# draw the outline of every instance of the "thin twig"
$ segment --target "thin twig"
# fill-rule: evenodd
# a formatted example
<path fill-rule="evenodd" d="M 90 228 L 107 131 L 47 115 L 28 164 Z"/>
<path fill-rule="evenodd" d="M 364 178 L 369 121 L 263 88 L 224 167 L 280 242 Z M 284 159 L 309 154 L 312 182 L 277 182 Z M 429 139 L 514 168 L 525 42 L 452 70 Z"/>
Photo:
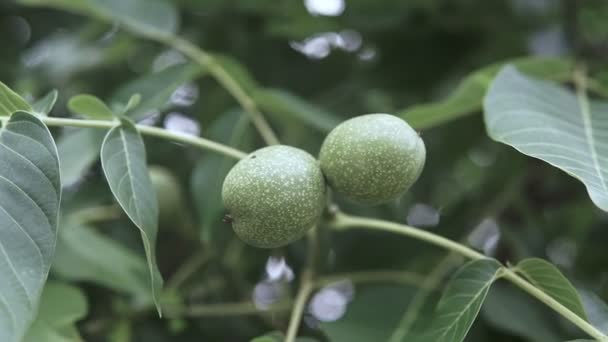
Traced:
<path fill-rule="evenodd" d="M 307 236 L 308 248 L 307 261 L 304 269 L 300 274 L 300 286 L 297 294 L 287 330 L 285 342 L 294 342 L 297 336 L 302 317 L 304 313 L 310 294 L 314 291 L 315 285 L 315 267 L 317 259 L 319 245 L 317 227 L 313 227 Z"/>
<path fill-rule="evenodd" d="M 401 234 L 415 238 L 448 250 L 473 260 L 484 259 L 486 256 L 464 245 L 435 234 L 409 226 L 387 221 L 366 218 L 347 215 L 342 213 L 338 213 L 330 224 L 331 227 L 338 230 L 344 230 L 364 227 Z M 556 312 L 597 340 L 602 341 L 608 341 L 608 337 L 596 328 L 578 316 L 549 295 L 542 291 L 508 268 L 502 266 L 501 276 L 528 293 L 551 308 Z"/>
<path fill-rule="evenodd" d="M 206 68 L 209 72 L 235 99 L 248 114 L 257 129 L 264 140 L 268 145 L 274 145 L 279 144 L 278 138 L 258 108 L 255 102 L 246 92 L 243 88 L 217 61 L 213 56 L 207 53 L 194 44 L 178 36 L 170 36 L 168 37 L 159 37 L 157 40 L 170 46 L 181 52 L 200 65 Z"/>
<path fill-rule="evenodd" d="M 186 144 L 206 150 L 213 151 L 235 159 L 241 159 L 247 156 L 247 153 L 223 144 L 207 139 L 192 135 L 172 132 L 161 128 L 139 124 L 135 126 L 141 134 L 160 138 Z M 91 120 L 66 118 L 46 117 L 40 116 L 39 119 L 49 126 L 65 126 L 91 128 L 110 129 L 118 125 L 120 122 L 107 120 Z M 0 122 L 8 121 L 11 117 L 0 117 Z"/>

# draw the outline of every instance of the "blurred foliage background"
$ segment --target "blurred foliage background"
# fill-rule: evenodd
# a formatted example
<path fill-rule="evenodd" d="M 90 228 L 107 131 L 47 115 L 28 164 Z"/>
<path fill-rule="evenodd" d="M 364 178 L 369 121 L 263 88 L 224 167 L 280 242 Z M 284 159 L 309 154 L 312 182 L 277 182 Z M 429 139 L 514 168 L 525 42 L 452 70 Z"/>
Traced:
<path fill-rule="evenodd" d="M 175 0 L 180 36 L 213 53 L 253 97 L 276 130 L 282 143 L 302 147 L 315 156 L 327 131 L 346 118 L 373 112 L 404 114 L 412 106 L 443 100 L 471 73 L 489 65 L 526 56 L 567 63 L 584 62 L 600 86 L 608 79 L 608 3 L 601 0 L 511 0 L 507 1 L 391 0 Z M 100 170 L 97 153 L 104 131 L 56 129 L 66 185 L 57 254 L 50 279 L 76 284 L 85 294 L 89 309 L 77 326 L 83 341 L 245 341 L 287 327 L 289 304 L 297 288 L 298 273 L 304 263 L 306 251 L 304 241 L 274 252 L 245 246 L 222 220 L 221 183 L 233 160 L 146 137 L 148 158 L 159 192 L 162 216 L 158 248 L 159 265 L 167 284 L 164 299 L 166 316 L 159 320 L 150 301 L 147 274 L 138 233 L 115 205 Z M 372 208 L 357 206 L 335 198 L 345 211 L 415 225 L 470 244 L 507 263 L 531 256 L 546 258 L 559 266 L 575 283 L 608 300 L 608 260 L 606 253 L 608 216 L 593 205 L 581 183 L 558 170 L 490 140 L 484 130 L 478 97 L 461 99 L 465 108 L 460 119 L 419 126 L 428 151 L 427 165 L 418 184 L 399 202 Z M 59 89 L 59 101 L 52 114 L 65 117 L 67 99 L 79 93 L 91 93 L 114 104 L 138 91 L 148 103 L 137 119 L 169 129 L 202 135 L 249 151 L 264 145 L 231 96 L 200 67 L 166 45 L 137 37 L 114 25 L 59 10 L 24 6 L 4 0 L 0 4 L 0 79 L 27 98 L 38 98 L 52 89 Z M 432 307 L 437 293 L 431 290 L 428 300 L 414 309 L 410 304 L 433 273 L 438 287 L 455 267 L 445 252 L 413 240 L 388 234 L 360 231 L 332 235 L 322 230 L 321 275 L 346 274 L 312 296 L 300 333 L 320 341 L 386 341 L 410 309 L 419 324 Z M 467 341 L 562 341 L 579 336 L 579 332 L 533 299 L 504 284 L 494 287 Z M 348 274 L 369 271 L 391 274 L 348 280 Z"/>

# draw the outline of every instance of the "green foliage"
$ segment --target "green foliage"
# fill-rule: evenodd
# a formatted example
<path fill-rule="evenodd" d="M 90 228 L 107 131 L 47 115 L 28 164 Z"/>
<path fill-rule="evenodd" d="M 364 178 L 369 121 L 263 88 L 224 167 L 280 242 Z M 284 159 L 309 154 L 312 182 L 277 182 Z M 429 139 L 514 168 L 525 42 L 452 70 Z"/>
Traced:
<path fill-rule="evenodd" d="M 1 124 L 0 187 L 0 267 L 0 340 L 11 342 L 27 332 L 26 341 L 324 341 L 462 341 L 604 341 L 607 334 L 605 220 L 604 202 L 604 102 L 594 98 L 607 95 L 606 6 L 601 0 L 530 3 L 525 1 L 373 0 L 315 1 L 331 8 L 319 9 L 312 1 L 234 0 L 18 0 L 0 5 L 0 120 Z M 221 200 L 221 185 L 234 164 L 276 133 L 280 143 L 297 147 L 316 157 L 327 133 L 344 121 L 367 113 L 392 113 L 407 120 L 423 137 L 429 157 L 418 181 L 397 201 L 373 207 L 352 203 L 333 192 L 309 239 L 268 251 L 246 246 L 222 219 L 227 211 Z M 173 175 L 170 187 L 154 187 L 148 176 L 157 166 Z M 463 262 L 456 254 L 474 259 L 443 285 L 452 265 L 442 265 L 447 248 L 455 266 Z M 159 222 L 154 204 L 166 202 L 173 208 L 170 217 Z M 62 189 L 60 228 L 52 218 Z M 9 260 L 28 291 L 21 289 L 11 276 Z M 40 259 L 24 232 L 42 244 Z M 526 260 L 510 270 L 490 257 L 509 265 L 510 260 Z M 515 133 L 502 140 L 517 150 L 487 139 Z M 578 89 L 577 97 L 548 80 Z M 487 118 L 502 115 L 507 119 L 495 126 Z M 172 190 L 187 188 L 190 196 L 174 196 Z M 153 314 L 160 300 L 165 318 Z M 263 195 L 253 194 L 248 202 L 261 203 Z M 550 262 L 565 271 L 578 290 Z M 25 192 L 10 192 L 15 181 Z M 583 180 L 593 201 L 575 178 Z M 48 181 L 42 175 L 51 169 L 55 171 Z M 161 292 L 161 273 L 168 283 Z M 7 146 L 28 158 L 18 158 Z M 260 216 L 280 216 L 274 211 Z M 574 176 L 564 177 L 559 168 Z"/>
<path fill-rule="evenodd" d="M 81 130 L 65 132 L 57 141 L 57 146 L 59 157 L 61 161 L 60 166 L 62 178 L 62 182 L 66 185 L 72 185 L 79 181 L 82 177 L 99 157 L 99 153 L 103 139 L 106 133 L 104 130 L 96 129 L 79 129 Z"/>
<path fill-rule="evenodd" d="M 20 96 L 12 90 L 5 85 L 4 83 L 0 82 L 0 116 L 7 116 L 12 114 L 18 111 L 26 111 L 31 110 L 30 105 Z"/>
<path fill-rule="evenodd" d="M 51 270 L 53 274 L 70 281 L 82 281 L 105 286 L 114 290 L 127 293 L 141 303 L 150 303 L 149 296 L 150 287 L 146 261 L 141 257 L 114 240 L 96 231 L 94 227 L 73 223 L 69 223 L 62 226 L 58 237 L 56 253 Z"/>
<path fill-rule="evenodd" d="M 572 61 L 566 59 L 527 57 L 491 65 L 474 72 L 465 78 L 447 99 L 439 102 L 414 106 L 398 113 L 415 128 L 420 129 L 430 128 L 480 111 L 486 90 L 502 66 L 509 64 L 514 65 L 527 74 L 534 76 L 562 81 L 567 79 L 571 76 L 573 65 Z"/>
<path fill-rule="evenodd" d="M 552 264 L 544 260 L 536 258 L 530 258 L 521 261 L 516 265 L 516 270 L 524 275 L 534 285 L 539 288 L 582 318 L 586 320 L 586 315 L 580 298 L 575 288 L 561 272 Z"/>
<path fill-rule="evenodd" d="M 41 297 L 37 316 L 23 341 L 28 342 L 46 341 L 51 342 L 57 342 L 80 341 L 81 339 L 74 323 L 84 318 L 88 312 L 88 304 L 85 295 L 79 288 L 58 282 L 49 282 L 45 286 Z"/>
<path fill-rule="evenodd" d="M 68 107 L 73 113 L 81 115 L 87 119 L 98 120 L 110 120 L 114 118 L 114 114 L 110 108 L 101 100 L 95 96 L 86 94 L 81 94 L 83 95 L 78 95 L 71 98 L 68 103 Z"/>
<path fill-rule="evenodd" d="M 43 115 L 48 115 L 53 108 L 57 100 L 58 94 L 58 90 L 52 90 L 43 97 L 35 102 L 32 106 L 32 110 L 36 113 Z"/>
<path fill-rule="evenodd" d="M 133 94 L 140 94 L 141 100 L 139 104 L 129 112 L 129 116 L 136 120 L 141 119 L 152 112 L 166 110 L 169 106 L 169 101 L 171 96 L 181 85 L 201 76 L 203 73 L 198 65 L 186 64 L 180 65 L 172 66 L 158 72 L 145 75 L 120 86 L 110 97 L 109 103 L 116 105 L 123 105 L 127 103 Z"/>
<path fill-rule="evenodd" d="M 140 231 L 147 259 L 151 280 L 152 294 L 159 313 L 161 312 L 159 297 L 163 281 L 157 266 L 156 255 L 156 242 L 158 230 L 158 222 L 159 212 L 157 199 L 147 170 L 145 146 L 135 126 L 128 119 L 123 119 L 120 125 L 110 130 L 104 139 L 101 150 L 101 159 L 104 173 L 114 196 L 127 215 Z"/>
<path fill-rule="evenodd" d="M 57 152 L 52 136 L 44 124 L 32 114 L 18 111 L 12 115 L 5 127 L 0 132 L 0 219 L 0 249 L 2 253 L 0 260 L 0 289 L 2 301 L 0 307 L 0 340 L 9 342 L 21 340 L 35 316 L 39 297 L 48 275 L 54 253 L 61 192 Z"/>
<path fill-rule="evenodd" d="M 430 326 L 421 338 L 425 341 L 446 341 L 456 342 L 463 341 L 476 318 L 487 295 L 490 287 L 499 276 L 500 270 L 500 264 L 494 259 L 482 259 L 467 263 L 458 270 L 450 281 L 438 305 Z"/>
<path fill-rule="evenodd" d="M 607 170 L 604 161 L 607 157 L 603 145 L 603 138 L 606 134 L 603 113 L 608 104 L 601 102 L 590 101 L 585 94 L 574 95 L 557 85 L 525 77 L 511 67 L 505 67 L 492 84 L 484 103 L 485 120 L 488 133 L 494 140 L 510 145 L 525 154 L 541 159 L 561 169 L 584 183 L 593 202 L 604 211 L 608 211 L 608 195 L 606 179 Z"/>

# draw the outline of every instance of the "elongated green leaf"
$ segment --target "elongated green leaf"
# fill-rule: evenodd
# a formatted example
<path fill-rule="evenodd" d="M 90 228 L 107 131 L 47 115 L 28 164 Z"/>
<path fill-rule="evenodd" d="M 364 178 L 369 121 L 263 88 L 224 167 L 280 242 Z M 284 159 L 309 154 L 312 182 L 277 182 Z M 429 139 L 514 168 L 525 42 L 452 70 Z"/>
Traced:
<path fill-rule="evenodd" d="M 4 83 L 0 82 L 0 116 L 7 116 L 17 111 L 31 111 L 31 107 L 23 98 L 8 87 Z"/>
<path fill-rule="evenodd" d="M 57 226 L 61 189 L 57 152 L 52 136 L 44 124 L 32 114 L 18 111 L 14 113 L 0 134 L 0 275 L 0 341 L 15 342 L 21 340 L 35 316 L 40 295 L 48 274 L 55 249 Z"/>
<path fill-rule="evenodd" d="M 542 160 L 561 169 L 584 183 L 593 202 L 604 211 L 608 211 L 608 121 L 605 114 L 608 110 L 608 103 L 591 101 L 584 97 L 578 98 L 570 92 L 556 85 L 524 76 L 511 66 L 503 69 L 492 84 L 484 103 L 484 117 L 487 131 L 492 139 L 510 145 L 522 153 Z"/>
<path fill-rule="evenodd" d="M 88 305 L 84 293 L 77 288 L 66 284 L 55 282 L 49 282 L 44 288 L 41 299 L 37 319 L 43 320 L 51 326 L 56 327 L 62 327 L 71 324 L 84 317 L 88 310 Z"/>
<path fill-rule="evenodd" d="M 494 64 L 478 70 L 466 77 L 448 98 L 442 101 L 414 106 L 398 114 L 415 128 L 419 129 L 430 128 L 470 114 L 480 111 L 482 107 L 482 101 L 490 83 L 501 67 L 507 64 L 515 65 L 527 74 L 538 77 L 562 81 L 567 79 L 571 74 L 573 64 L 571 60 L 552 58 L 527 57 Z"/>
<path fill-rule="evenodd" d="M 141 100 L 141 94 L 137 93 L 131 96 L 124 107 L 122 111 L 122 114 L 129 112 L 140 104 Z"/>
<path fill-rule="evenodd" d="M 198 65 L 190 64 L 172 66 L 159 72 L 145 75 L 126 84 L 118 88 L 112 95 L 109 101 L 112 104 L 126 104 L 131 96 L 136 93 L 141 95 L 141 100 L 138 106 L 128 113 L 129 117 L 138 120 L 144 117 L 151 112 L 156 111 L 162 111 L 168 108 L 172 94 L 182 85 L 196 78 L 204 73 Z"/>
<path fill-rule="evenodd" d="M 158 220 L 159 212 L 157 199 L 147 170 L 145 146 L 142 139 L 134 125 L 129 120 L 122 120 L 122 124 L 110 130 L 103 141 L 101 152 L 102 167 L 111 190 L 120 205 L 134 224 L 138 227 L 141 233 L 152 281 L 152 293 L 157 309 L 161 312 L 159 301 L 159 296 L 162 285 L 162 279 L 156 261 L 156 250 L 155 246 L 158 228 Z"/>
<path fill-rule="evenodd" d="M 48 93 L 42 98 L 36 101 L 32 106 L 33 111 L 41 115 L 48 115 L 51 111 L 55 104 L 58 96 L 58 90 L 53 90 Z"/>
<path fill-rule="evenodd" d="M 77 95 L 71 98 L 68 103 L 68 107 L 73 113 L 81 115 L 88 119 L 101 120 L 110 120 L 114 118 L 114 115 L 112 111 L 103 101 L 96 97 L 92 95 L 84 94 L 80 94 L 82 95 Z"/>
<path fill-rule="evenodd" d="M 123 0 L 18 0 L 18 2 L 25 5 L 53 7 L 91 16 L 104 20 L 110 20 L 115 21 L 131 30 L 147 36 L 156 37 L 165 37 L 175 33 L 177 29 L 179 20 L 177 11 L 175 7 L 171 2 L 164 0 L 131 0 L 127 1 Z"/>
<path fill-rule="evenodd" d="M 141 295 L 150 289 L 147 272 L 147 265 L 145 260 L 113 240 L 99 233 L 92 227 L 76 224 L 69 224 L 62 227 L 59 234 L 56 254 L 51 271 L 54 274 L 71 281 L 85 281 L 111 288 L 118 291 L 129 293 L 140 301 L 147 300 Z"/>
<path fill-rule="evenodd" d="M 463 341 L 477 316 L 492 284 L 498 277 L 501 266 L 495 259 L 482 259 L 469 262 L 457 271 L 449 283 L 439 303 L 432 324 L 423 338 L 425 341 L 444 342 L 458 342 Z"/>
<path fill-rule="evenodd" d="M 516 271 L 524 275 L 532 284 L 546 293 L 583 319 L 586 319 L 585 311 L 579 295 L 575 288 L 561 272 L 552 264 L 542 259 L 536 258 L 530 258 L 523 260 L 517 264 Z"/>
<path fill-rule="evenodd" d="M 74 341 L 78 334 L 74 324 L 88 313 L 88 305 L 85 297 L 83 293 L 80 289 L 66 284 L 55 282 L 49 282 L 44 288 L 40 302 L 39 310 L 36 319 L 30 328 L 23 342 L 41 342 L 39 341 L 51 342 Z M 74 330 L 76 334 L 74 337 Z"/>
<path fill-rule="evenodd" d="M 342 121 L 340 118 L 312 104 L 307 102 L 302 99 L 283 90 L 277 89 L 262 89 L 254 92 L 254 101 L 259 104 L 262 110 L 275 115 L 279 118 L 294 118 L 306 124 L 323 132 L 328 132 Z"/>
<path fill-rule="evenodd" d="M 75 131 L 66 133 L 59 138 L 57 142 L 58 151 L 61 162 L 61 171 L 62 183 L 66 186 L 70 186 L 78 181 L 99 157 L 99 153 L 102 142 L 105 135 L 106 131 L 99 129 L 84 129 L 80 128 Z"/>

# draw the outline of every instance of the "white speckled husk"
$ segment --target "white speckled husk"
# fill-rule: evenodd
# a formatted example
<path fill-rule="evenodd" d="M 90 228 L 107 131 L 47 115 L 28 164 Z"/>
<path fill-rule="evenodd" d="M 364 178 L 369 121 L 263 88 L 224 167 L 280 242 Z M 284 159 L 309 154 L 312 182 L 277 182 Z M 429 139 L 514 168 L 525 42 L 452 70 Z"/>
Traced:
<path fill-rule="evenodd" d="M 254 246 L 264 248 L 276 248 L 292 242 L 300 238 L 319 220 L 325 206 L 326 184 L 317 160 L 305 151 L 290 146 L 278 145 L 259 149 L 237 163 L 231 170 L 224 181 L 222 192 L 223 201 L 233 220 L 232 224 L 235 232 L 242 240 Z"/>
<path fill-rule="evenodd" d="M 426 154 L 424 143 L 417 133 L 402 119 L 388 114 L 369 114 L 347 120 L 333 129 L 324 141 L 320 153 L 320 164 L 329 186 L 348 198 L 360 203 L 373 205 L 387 202 L 396 199 L 409 189 L 418 178 L 424 166 Z"/>

